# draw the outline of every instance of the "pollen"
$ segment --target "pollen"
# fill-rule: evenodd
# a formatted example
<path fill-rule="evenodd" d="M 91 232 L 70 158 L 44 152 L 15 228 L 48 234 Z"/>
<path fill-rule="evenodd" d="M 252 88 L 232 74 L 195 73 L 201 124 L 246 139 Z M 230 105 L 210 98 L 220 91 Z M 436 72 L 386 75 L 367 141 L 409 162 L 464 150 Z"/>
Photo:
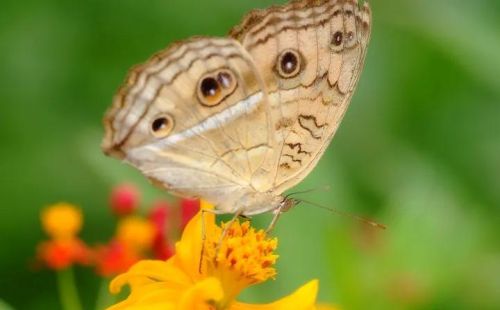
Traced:
<path fill-rule="evenodd" d="M 235 282 L 246 286 L 263 282 L 276 276 L 276 272 L 274 265 L 278 257 L 274 252 L 277 246 L 277 238 L 268 238 L 263 230 L 255 230 L 248 221 L 241 223 L 237 220 L 231 224 L 227 223 L 216 227 L 216 231 L 207 242 L 204 261 L 208 262 L 209 270 L 216 274 L 223 273 L 226 278 L 232 278 Z"/>

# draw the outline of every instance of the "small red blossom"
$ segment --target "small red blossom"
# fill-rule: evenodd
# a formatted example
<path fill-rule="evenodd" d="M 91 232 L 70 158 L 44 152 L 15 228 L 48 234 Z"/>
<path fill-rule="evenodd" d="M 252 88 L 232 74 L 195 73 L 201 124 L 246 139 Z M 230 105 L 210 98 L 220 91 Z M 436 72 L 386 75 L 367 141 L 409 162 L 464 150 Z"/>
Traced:
<path fill-rule="evenodd" d="M 200 200 L 198 199 L 182 199 L 181 202 L 181 229 L 185 229 L 184 228 L 187 224 L 197 213 L 200 209 Z"/>
<path fill-rule="evenodd" d="M 170 206 L 168 202 L 161 200 L 154 202 L 152 207 L 149 213 L 149 219 L 157 229 L 159 233 L 164 234 L 168 234 L 169 227 L 167 225 L 170 218 Z"/>
<path fill-rule="evenodd" d="M 112 210 L 116 215 L 121 216 L 125 216 L 134 213 L 137 208 L 139 204 L 140 198 L 140 193 L 137 188 L 133 185 L 129 184 L 123 184 L 115 187 L 112 191 L 109 202 Z"/>
<path fill-rule="evenodd" d="M 152 249 L 155 259 L 167 260 L 173 254 L 173 250 L 168 241 L 169 239 L 169 232 L 170 226 L 167 224 L 171 224 L 170 207 L 168 203 L 160 200 L 154 203 L 149 215 L 149 218 L 155 228 L 155 232 Z"/>
<path fill-rule="evenodd" d="M 100 276 L 107 277 L 113 276 L 120 273 L 125 272 L 133 265 L 140 260 L 144 258 L 135 251 L 132 250 L 121 242 L 114 240 L 106 245 L 98 246 L 95 252 L 95 257 L 96 271 Z"/>
<path fill-rule="evenodd" d="M 163 236 L 159 235 L 157 235 L 154 240 L 152 249 L 154 256 L 156 259 L 165 260 L 169 258 L 173 255 L 173 249 L 171 245 L 169 244 L 168 239 Z"/>
<path fill-rule="evenodd" d="M 124 184 L 114 187 L 109 197 L 110 206 L 113 212 L 119 216 L 115 232 L 109 242 L 89 248 L 78 236 L 83 226 L 83 213 L 77 206 L 67 203 L 57 203 L 41 211 L 41 218 L 42 229 L 49 235 L 49 240 L 41 242 L 37 249 L 37 259 L 49 268 L 56 270 L 68 268 L 75 264 L 92 265 L 98 274 L 104 277 L 108 277 L 125 272 L 134 264 L 140 260 L 153 258 L 167 260 L 172 256 L 174 251 L 173 242 L 191 219 L 200 209 L 200 200 L 184 199 L 172 206 L 164 200 L 159 200 L 152 204 L 149 214 L 145 217 L 137 212 L 139 206 L 141 193 L 133 184 Z"/>
<path fill-rule="evenodd" d="M 100 275 L 106 277 L 113 276 L 120 273 L 125 272 L 134 264 L 139 260 L 148 258 L 153 244 L 155 231 L 152 223 L 148 220 L 142 217 L 134 215 L 135 216 L 124 217 L 120 219 L 114 236 L 108 244 L 99 246 L 95 250 L 95 262 L 96 272 Z"/>
<path fill-rule="evenodd" d="M 75 264 L 88 265 L 92 262 L 92 251 L 80 240 L 75 238 L 73 239 L 44 241 L 38 245 L 37 254 L 37 259 L 50 269 L 57 270 L 65 269 Z"/>

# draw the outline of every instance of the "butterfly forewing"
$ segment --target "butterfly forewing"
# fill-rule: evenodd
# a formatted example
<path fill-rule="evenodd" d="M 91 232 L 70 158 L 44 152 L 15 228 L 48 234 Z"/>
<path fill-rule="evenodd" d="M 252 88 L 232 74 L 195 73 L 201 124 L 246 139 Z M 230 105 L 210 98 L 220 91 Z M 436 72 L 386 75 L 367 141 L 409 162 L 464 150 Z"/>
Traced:
<path fill-rule="evenodd" d="M 272 180 L 272 189 L 278 194 L 297 184 L 313 169 L 334 135 L 347 109 L 363 65 L 371 28 L 371 13 L 367 4 L 360 6 L 356 1 L 326 0 L 317 1 L 296 1 L 286 6 L 251 12 L 240 25 L 234 28 L 230 35 L 238 39 L 255 59 L 262 77 L 268 89 L 271 108 L 271 118 L 276 142 L 274 172 L 269 176 Z M 298 70 L 287 70 L 294 67 Z"/>

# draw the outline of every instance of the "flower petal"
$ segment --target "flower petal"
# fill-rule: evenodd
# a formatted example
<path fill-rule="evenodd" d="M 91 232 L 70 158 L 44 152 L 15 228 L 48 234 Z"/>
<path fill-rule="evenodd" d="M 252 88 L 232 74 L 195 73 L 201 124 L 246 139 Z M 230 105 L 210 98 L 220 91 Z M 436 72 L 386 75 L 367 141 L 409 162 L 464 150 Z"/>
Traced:
<path fill-rule="evenodd" d="M 140 285 L 134 287 L 127 299 L 106 309 L 109 310 L 131 310 L 154 309 L 176 309 L 176 304 L 179 299 L 179 293 L 181 290 L 177 288 L 172 288 L 168 286 L 163 282 L 154 282 L 144 283 L 144 282 Z"/>
<path fill-rule="evenodd" d="M 176 243 L 176 253 L 172 259 L 179 268 L 183 269 L 186 274 L 190 276 L 194 282 L 202 277 L 197 267 L 200 263 L 200 257 L 202 250 L 204 239 L 207 235 L 212 234 L 215 228 L 215 214 L 207 212 L 203 213 L 200 211 L 187 225 L 183 233 L 180 241 Z"/>
<path fill-rule="evenodd" d="M 155 304 L 133 305 L 130 305 L 117 307 L 122 304 L 119 304 L 107 309 L 108 310 L 116 310 L 120 309 L 133 310 L 175 310 L 177 309 L 175 304 L 171 303 L 161 302 L 159 302 Z"/>
<path fill-rule="evenodd" d="M 301 310 L 311 310 L 315 309 L 315 302 L 318 289 L 318 280 L 312 280 L 306 284 L 301 287 L 292 294 L 274 302 L 268 304 L 258 305 L 247 304 L 238 302 L 233 303 L 230 308 L 232 310 L 284 310 L 288 309 Z"/>
<path fill-rule="evenodd" d="M 210 277 L 203 280 L 199 282 L 184 293 L 179 303 L 178 308 L 179 310 L 206 309 L 215 309 L 215 304 L 222 300 L 224 296 L 224 292 L 220 280 L 214 277 Z"/>
<path fill-rule="evenodd" d="M 175 287 L 187 285 L 190 285 L 189 277 L 181 270 L 175 266 L 172 261 L 143 260 L 131 267 L 129 271 L 114 278 L 110 284 L 110 291 L 115 294 L 119 292 L 122 286 L 128 283 L 131 287 L 133 292 L 138 287 L 151 283 L 162 281 L 168 286 L 169 285 Z"/>

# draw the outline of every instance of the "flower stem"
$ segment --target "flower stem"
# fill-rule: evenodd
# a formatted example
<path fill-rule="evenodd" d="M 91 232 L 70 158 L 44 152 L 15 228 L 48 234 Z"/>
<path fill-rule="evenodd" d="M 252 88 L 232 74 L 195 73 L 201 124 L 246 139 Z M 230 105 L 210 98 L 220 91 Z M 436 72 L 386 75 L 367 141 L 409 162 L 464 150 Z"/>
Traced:
<path fill-rule="evenodd" d="M 82 310 L 82 308 L 75 282 L 73 270 L 72 268 L 66 268 L 68 269 L 61 270 L 57 272 L 58 285 L 59 291 L 59 295 L 62 309 L 67 310 Z"/>
<path fill-rule="evenodd" d="M 107 278 L 103 278 L 101 282 L 96 300 L 96 305 L 95 309 L 98 310 L 102 310 L 111 305 L 115 301 L 113 297 L 111 295 L 109 291 L 109 281 Z"/>

